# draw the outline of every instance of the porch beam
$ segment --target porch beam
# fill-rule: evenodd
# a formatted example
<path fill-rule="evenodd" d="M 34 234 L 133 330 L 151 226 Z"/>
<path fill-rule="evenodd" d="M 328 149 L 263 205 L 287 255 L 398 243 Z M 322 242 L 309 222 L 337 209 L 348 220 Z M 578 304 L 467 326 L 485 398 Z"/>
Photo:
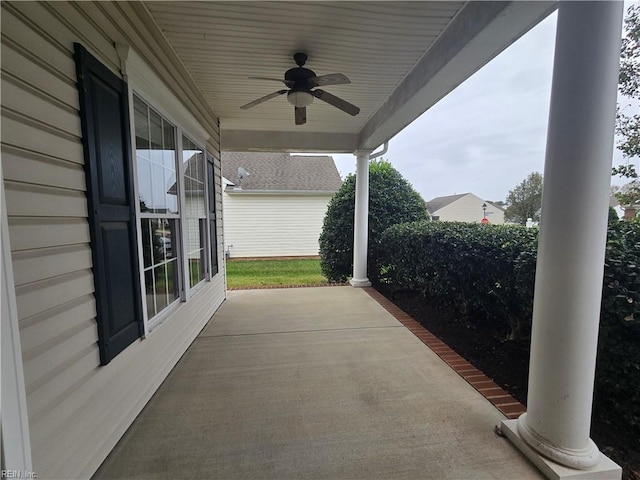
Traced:
<path fill-rule="evenodd" d="M 528 397 L 528 411 L 516 421 L 503 422 L 503 430 L 551 478 L 585 478 L 620 479 L 621 469 L 602 454 L 590 438 L 592 404 L 607 228 L 609 189 L 610 185 L 623 6 L 622 2 L 588 2 L 561 2 L 559 7 L 545 167 L 542 209 L 534 301 Z"/>
<path fill-rule="evenodd" d="M 301 132 L 297 131 L 273 131 L 226 129 L 222 125 L 221 134 L 221 151 L 238 151 L 242 152 L 251 151 L 295 152 L 332 153 L 353 153 L 357 148 L 358 136 L 354 133 Z"/>
<path fill-rule="evenodd" d="M 368 228 L 369 190 L 369 158 L 372 150 L 360 150 L 356 152 L 357 163 L 356 168 L 355 214 L 354 219 L 353 277 L 350 281 L 351 285 L 355 287 L 365 287 L 371 285 L 367 275 Z"/>

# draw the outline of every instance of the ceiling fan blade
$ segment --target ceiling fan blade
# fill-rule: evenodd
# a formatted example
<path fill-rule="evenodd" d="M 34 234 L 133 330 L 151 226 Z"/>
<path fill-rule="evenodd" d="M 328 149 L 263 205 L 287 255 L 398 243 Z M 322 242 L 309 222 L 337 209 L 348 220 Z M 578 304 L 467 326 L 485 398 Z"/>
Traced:
<path fill-rule="evenodd" d="M 360 112 L 360 108 L 340 98 L 326 92 L 322 90 L 315 90 L 311 92 L 313 96 L 355 117 Z"/>
<path fill-rule="evenodd" d="M 346 84 L 351 84 L 350 80 L 342 73 L 334 73 L 325 75 L 313 77 L 308 80 L 308 84 L 309 88 L 314 88 L 314 87 L 331 85 Z"/>
<path fill-rule="evenodd" d="M 306 123 L 306 107 L 294 107 L 295 109 L 295 124 L 298 125 L 302 125 Z"/>
<path fill-rule="evenodd" d="M 287 87 L 292 88 L 295 82 L 288 80 L 265 77 L 251 76 L 246 78 L 252 79 L 263 80 L 279 82 L 284 83 Z"/>
<path fill-rule="evenodd" d="M 271 99 L 288 92 L 288 90 L 284 89 L 273 93 L 269 94 L 240 107 L 240 109 L 245 110 L 253 107 L 259 104 Z"/>

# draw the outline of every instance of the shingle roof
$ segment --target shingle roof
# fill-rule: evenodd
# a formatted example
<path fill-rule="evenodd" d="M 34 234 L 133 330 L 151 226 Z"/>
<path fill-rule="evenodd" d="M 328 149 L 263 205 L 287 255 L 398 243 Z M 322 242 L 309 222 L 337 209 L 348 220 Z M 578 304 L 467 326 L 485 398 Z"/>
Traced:
<path fill-rule="evenodd" d="M 485 202 L 504 212 L 506 211 L 505 205 L 501 205 L 497 203 L 489 201 Z"/>
<path fill-rule="evenodd" d="M 431 214 L 461 198 L 469 194 L 468 192 L 463 194 L 452 195 L 446 196 L 436 197 L 426 203 L 428 212 Z"/>
<path fill-rule="evenodd" d="M 225 152 L 221 155 L 222 176 L 234 184 L 238 185 L 238 167 L 242 167 L 250 173 L 249 177 L 242 179 L 241 185 L 244 190 L 287 191 L 319 191 L 336 192 L 340 187 L 342 183 L 332 156 L 293 156 L 287 153 Z"/>

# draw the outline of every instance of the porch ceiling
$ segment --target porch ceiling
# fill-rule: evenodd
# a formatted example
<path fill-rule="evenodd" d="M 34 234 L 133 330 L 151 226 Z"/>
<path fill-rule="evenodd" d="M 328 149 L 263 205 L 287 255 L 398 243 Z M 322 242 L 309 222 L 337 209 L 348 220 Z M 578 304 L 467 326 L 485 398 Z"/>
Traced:
<path fill-rule="evenodd" d="M 553 2 L 147 2 L 149 12 L 187 69 L 221 123 L 222 150 L 264 150 L 352 152 L 359 148 L 375 148 L 393 136 L 556 8 Z M 295 66 L 291 55 L 297 51 L 307 52 L 309 59 L 306 66 L 319 74 L 342 72 L 351 80 L 352 84 L 325 87 L 327 91 L 359 106 L 360 115 L 352 117 L 318 100 L 307 108 L 307 124 L 300 126 L 294 125 L 293 108 L 283 96 L 242 112 L 240 105 L 285 87 L 275 82 L 252 80 L 248 76 L 283 78 L 284 71 Z"/>

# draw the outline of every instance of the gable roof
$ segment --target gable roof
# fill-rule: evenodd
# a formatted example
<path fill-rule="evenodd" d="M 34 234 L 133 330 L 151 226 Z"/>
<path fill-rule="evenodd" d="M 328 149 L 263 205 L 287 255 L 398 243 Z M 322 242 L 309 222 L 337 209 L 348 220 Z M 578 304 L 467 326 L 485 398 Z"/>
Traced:
<path fill-rule="evenodd" d="M 466 193 L 446 196 L 436 197 L 426 203 L 427 209 L 430 214 L 432 214 L 463 197 L 470 195 L 482 200 L 471 192 Z M 484 201 L 488 204 L 502 211 L 506 211 L 505 207 L 502 206 L 494 202 L 488 201 Z"/>
<path fill-rule="evenodd" d="M 238 184 L 238 167 L 242 167 L 250 173 L 249 177 L 242 179 L 242 189 L 254 191 L 318 191 L 335 192 L 340 188 L 342 181 L 331 156 L 294 156 L 287 153 L 223 152 L 221 158 L 222 176 L 234 184 Z"/>
<path fill-rule="evenodd" d="M 436 197 L 426 203 L 427 209 L 430 214 L 432 214 L 444 207 L 469 194 L 468 192 L 463 194 L 459 194 L 446 196 Z"/>

